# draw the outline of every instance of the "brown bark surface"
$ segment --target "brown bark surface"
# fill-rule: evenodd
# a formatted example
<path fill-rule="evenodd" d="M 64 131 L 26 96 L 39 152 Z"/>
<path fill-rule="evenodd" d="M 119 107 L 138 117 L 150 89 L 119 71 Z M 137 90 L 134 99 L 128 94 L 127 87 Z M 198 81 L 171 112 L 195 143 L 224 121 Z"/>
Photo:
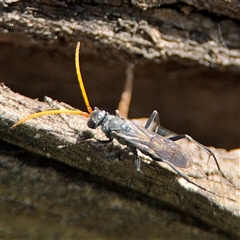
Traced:
<path fill-rule="evenodd" d="M 212 145 L 229 149 L 236 148 L 240 146 L 239 110 L 240 104 L 239 95 L 240 87 L 239 76 L 240 54 L 239 1 L 203 1 L 199 2 L 193 1 L 130 1 L 123 2 L 119 1 L 59 1 L 0 1 L 1 6 L 0 17 L 0 64 L 1 80 L 13 89 L 33 98 L 41 98 L 45 95 L 68 103 L 80 109 L 85 109 L 79 94 L 74 67 L 74 49 L 78 40 L 82 42 L 81 59 L 83 76 L 86 82 L 88 93 L 93 104 L 113 112 L 117 107 L 123 86 L 125 68 L 129 62 L 135 64 L 135 82 L 133 90 L 133 98 L 130 111 L 130 118 L 147 117 L 155 109 L 159 110 L 162 124 L 175 132 L 188 133 L 207 145 Z"/>
<path fill-rule="evenodd" d="M 122 89 L 126 64 L 135 63 L 135 83 L 130 117 L 147 117 L 154 108 L 159 110 L 162 124 L 176 132 L 188 133 L 206 145 L 220 146 L 226 149 L 238 148 L 240 144 L 239 110 L 240 72 L 240 14 L 239 1 L 198 1 L 184 0 L 180 2 L 175 0 L 149 1 L 66 1 L 52 0 L 40 1 L 0 0 L 0 82 L 25 95 L 35 98 L 48 95 L 84 110 L 76 80 L 74 65 L 74 51 L 77 41 L 82 42 L 81 57 L 82 70 L 91 103 L 112 112 L 116 109 Z M 80 239 L 153 239 L 161 238 L 178 239 L 226 239 L 239 237 L 239 149 L 228 151 L 223 149 L 211 148 L 216 154 L 225 177 L 218 172 L 211 158 L 207 164 L 207 155 L 187 141 L 180 142 L 193 156 L 194 166 L 184 171 L 195 182 L 224 197 L 219 197 L 192 187 L 163 166 L 145 162 L 142 167 L 143 175 L 134 170 L 133 158 L 129 152 L 117 143 L 104 145 L 96 142 L 92 137 L 102 138 L 101 132 L 91 131 L 86 128 L 86 119 L 79 116 L 50 116 L 33 120 L 15 129 L 9 129 L 12 124 L 31 113 L 47 109 L 58 108 L 59 104 L 49 100 L 45 103 L 18 95 L 3 85 L 0 88 L 0 128 L 1 194 L 1 232 L 3 239 L 31 239 L 35 238 Z"/>
<path fill-rule="evenodd" d="M 1 110 L 0 129 L 1 140 L 21 148 L 7 147 L 3 144 L 1 148 L 2 204 L 3 238 L 15 237 L 25 231 L 25 236 L 32 237 L 30 230 L 26 231 L 26 224 L 30 221 L 34 221 L 33 229 L 41 236 L 52 236 L 61 223 L 71 236 L 78 236 L 93 228 L 95 233 L 103 237 L 120 238 L 124 237 L 137 238 L 144 236 L 150 239 L 162 236 L 176 238 L 181 230 L 182 238 L 194 237 L 201 239 L 204 235 L 206 239 L 218 237 L 222 238 L 239 236 L 239 178 L 238 163 L 239 151 L 226 152 L 221 149 L 213 149 L 216 154 L 225 177 L 216 170 L 216 165 L 211 161 L 207 164 L 207 155 L 198 149 L 194 144 L 187 142 L 180 144 L 192 154 L 194 161 L 194 166 L 184 172 L 189 175 L 194 182 L 222 196 L 220 197 L 198 189 L 177 176 L 163 164 L 160 166 L 146 159 L 141 167 L 144 174 L 134 171 L 133 157 L 121 146 L 115 142 L 108 144 L 98 143 L 93 137 L 99 139 L 103 137 L 100 131 L 90 131 L 86 126 L 86 119 L 80 116 L 49 116 L 38 118 L 11 130 L 11 125 L 19 119 L 33 112 L 61 106 L 48 98 L 47 103 L 39 102 L 15 93 L 2 84 L 0 91 L 0 106 Z M 45 217 L 56 228 L 53 232 L 49 226 L 47 232 L 40 228 Z M 17 213 L 20 224 L 14 221 L 12 226 L 8 225 Z M 46 157 L 42 158 L 26 153 L 29 152 Z M 71 228 L 80 226 L 83 232 L 79 228 L 76 232 Z M 195 228 L 199 228 L 198 234 L 193 233 Z M 138 225 L 141 231 L 133 231 Z M 97 184 L 94 190 L 92 182 Z M 56 217 L 58 222 L 52 223 Z M 128 224 L 127 233 L 125 227 Z M 173 226 L 165 228 L 169 224 Z M 116 223 L 121 220 L 121 224 Z M 103 185 L 106 189 L 102 190 Z"/>
<path fill-rule="evenodd" d="M 173 58 L 178 62 L 190 62 L 204 65 L 210 67 L 229 67 L 235 69 L 240 66 L 239 53 L 240 26 L 234 21 L 239 19 L 239 1 L 232 3 L 225 1 L 212 1 L 211 5 L 207 1 L 200 3 L 192 3 L 196 1 L 185 1 L 190 4 L 179 4 L 175 1 L 160 1 L 154 4 L 149 1 L 137 1 L 122 3 L 118 1 L 83 1 L 82 5 L 72 1 L 2 1 L 1 41 L 30 47 L 35 46 L 47 48 L 61 48 L 61 44 L 65 44 L 62 51 L 66 52 L 80 40 L 89 42 L 84 51 L 96 51 L 96 45 L 101 44 L 101 49 L 108 48 L 108 52 L 103 53 L 106 57 L 115 58 L 124 58 L 125 61 L 137 57 L 157 61 L 168 61 Z M 135 6 L 141 6 L 149 4 L 145 11 Z M 125 53 L 117 54 L 120 48 Z M 163 5 L 163 8 L 153 7 Z"/>

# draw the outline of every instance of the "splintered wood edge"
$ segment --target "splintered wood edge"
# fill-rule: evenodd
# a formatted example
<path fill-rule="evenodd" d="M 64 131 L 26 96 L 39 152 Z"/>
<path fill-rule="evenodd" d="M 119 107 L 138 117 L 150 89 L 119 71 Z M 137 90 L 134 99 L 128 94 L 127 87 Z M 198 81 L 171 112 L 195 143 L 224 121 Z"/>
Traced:
<path fill-rule="evenodd" d="M 219 185 L 223 195 L 235 199 L 234 201 L 219 197 L 189 186 L 190 184 L 186 182 L 182 184 L 183 180 L 167 169 L 151 164 L 143 163 L 142 168 L 143 174 L 136 172 L 134 168 L 133 159 L 129 153 L 120 145 L 116 142 L 105 145 L 99 143 L 91 137 L 102 139 L 103 135 L 101 131 L 88 129 L 86 124 L 87 120 L 84 117 L 76 115 L 57 115 L 46 116 L 32 120 L 19 126 L 14 129 L 9 128 L 18 120 L 35 112 L 51 109 L 61 105 L 55 101 L 50 104 L 45 102 L 41 102 L 26 97 L 12 91 L 2 83 L 0 86 L 0 135 L 3 140 L 27 150 L 59 161 L 81 170 L 89 172 L 93 175 L 104 178 L 106 182 L 113 183 L 132 191 L 140 193 L 145 197 L 168 204 L 197 218 L 213 226 L 219 227 L 227 231 L 234 231 L 238 228 L 239 214 L 239 190 L 225 179 L 218 176 L 211 175 L 204 180 L 207 184 L 206 188 L 215 191 L 211 187 L 218 181 L 217 185 Z M 201 185 L 204 179 L 192 179 Z M 197 163 L 193 166 L 198 169 L 202 165 Z M 234 168 L 238 168 L 237 161 L 236 161 Z M 216 216 L 211 212 L 217 212 Z M 223 154 L 227 155 L 226 150 Z M 226 220 L 222 222 L 223 217 Z"/>
<path fill-rule="evenodd" d="M 110 22 L 107 17 L 112 10 L 116 11 L 116 7 L 100 7 L 88 5 L 82 5 L 75 4 L 74 8 L 59 9 L 52 6 L 44 8 L 40 3 L 26 3 L 29 8 L 39 8 L 38 12 L 45 21 L 39 21 L 39 18 L 34 17 L 34 11 L 18 11 L 21 7 L 21 1 L 15 1 L 14 5 L 9 4 L 7 8 L 3 8 L 4 17 L 2 23 L 2 28 L 6 30 L 5 34 L 2 34 L 2 41 L 24 46 L 40 46 L 51 49 L 59 38 L 59 32 L 61 32 L 61 38 L 66 39 L 65 44 L 79 41 L 79 37 L 88 40 L 97 42 L 108 48 L 108 57 L 113 58 L 119 57 L 127 60 L 135 58 L 139 61 L 139 55 L 145 60 L 164 61 L 170 59 L 185 64 L 187 59 L 198 64 L 215 68 L 229 68 L 235 71 L 239 68 L 239 53 L 238 49 L 230 46 L 236 46 L 236 37 L 230 38 L 231 34 L 237 35 L 239 28 L 237 24 L 231 19 L 223 19 L 216 26 L 216 19 L 197 12 L 189 12 L 187 18 L 185 13 L 170 7 L 161 9 L 157 7 L 149 11 L 143 11 L 131 6 L 123 4 L 114 15 L 120 17 L 113 17 Z M 208 27 L 201 26 L 198 22 L 207 22 Z M 68 50 L 60 45 L 59 50 L 68 52 Z M 97 50 L 92 43 L 89 51 Z M 198 27 L 198 31 L 194 34 L 191 30 Z M 221 33 L 221 25 L 224 30 L 224 38 Z M 123 50 L 126 54 L 119 54 L 119 49 Z M 197 36 L 204 31 L 203 38 Z M 207 40 L 203 39 L 205 35 L 211 37 Z M 175 22 L 181 22 L 181 27 L 175 24 Z M 94 16 L 97 9 L 97 20 Z M 121 18 L 122 13 L 127 19 Z M 185 33 L 187 37 L 183 37 L 183 31 Z M 9 31 L 9 25 L 11 25 L 11 31 Z M 46 12 L 48 17 L 45 20 Z M 162 24 L 155 24 L 160 21 Z M 188 25 L 191 20 L 191 27 Z M 225 9 L 229 7 L 229 2 Z M 21 31 L 25 31 L 23 35 Z"/>

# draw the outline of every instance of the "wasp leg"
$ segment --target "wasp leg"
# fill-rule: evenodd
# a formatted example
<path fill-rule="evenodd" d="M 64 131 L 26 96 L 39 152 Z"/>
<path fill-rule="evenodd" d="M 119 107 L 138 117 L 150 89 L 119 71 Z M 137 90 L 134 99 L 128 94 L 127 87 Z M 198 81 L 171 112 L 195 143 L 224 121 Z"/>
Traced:
<path fill-rule="evenodd" d="M 134 154 L 135 158 L 135 162 L 133 163 L 135 163 L 136 171 L 143 173 L 141 170 L 141 160 L 138 155 L 137 150 L 137 149 L 131 146 L 129 147 L 128 147 L 133 154 Z"/>
<path fill-rule="evenodd" d="M 205 188 L 200 185 L 199 185 L 194 182 L 186 175 L 180 171 L 176 168 L 175 167 L 173 164 L 165 160 L 161 160 L 161 162 L 163 162 L 170 166 L 177 174 L 183 178 L 188 182 L 192 184 L 205 191 L 217 196 L 225 198 L 230 200 L 234 200 L 233 199 L 225 197 L 216 193 Z"/>
<path fill-rule="evenodd" d="M 117 117 L 122 118 L 123 118 L 120 113 L 119 110 L 115 110 L 115 113 Z"/>
<path fill-rule="evenodd" d="M 161 127 L 160 122 L 160 120 L 158 112 L 155 110 L 154 110 L 149 117 L 146 123 L 144 128 L 149 129 L 150 125 L 155 121 L 156 121 L 157 126 L 155 130 L 155 134 L 156 133 L 158 132 L 158 128 Z"/>
<path fill-rule="evenodd" d="M 136 171 L 143 173 L 141 170 L 141 160 L 138 155 L 137 150 L 137 149 L 131 146 L 127 147 L 129 148 L 132 153 L 133 153 L 135 157 L 135 161 L 134 164 L 135 162 Z M 121 114 L 120 114 L 119 110 L 114 111 L 116 112 L 116 116 L 122 118 Z"/>
<path fill-rule="evenodd" d="M 99 140 L 101 139 L 94 138 L 97 142 L 102 143 L 104 144 L 109 143 L 113 141 L 113 139 L 103 140 Z"/>
<path fill-rule="evenodd" d="M 166 136 L 172 135 L 176 134 L 171 131 L 161 126 L 160 121 L 159 113 L 155 110 L 151 113 L 151 114 L 146 123 L 145 126 L 146 129 L 150 129 L 149 128 L 154 121 L 155 121 L 156 125 L 156 127 L 154 131 L 154 132 L 159 134 L 160 135 L 165 137 Z"/>
<path fill-rule="evenodd" d="M 184 138 L 189 140 L 190 141 L 194 143 L 205 151 L 209 156 L 209 157 L 212 156 L 216 164 L 219 171 L 222 172 L 219 165 L 216 157 L 214 153 L 207 147 L 203 145 L 195 140 L 190 136 L 186 134 L 180 134 L 182 135 L 177 135 L 167 138 L 173 141 L 178 141 L 176 140 L 184 139 Z"/>

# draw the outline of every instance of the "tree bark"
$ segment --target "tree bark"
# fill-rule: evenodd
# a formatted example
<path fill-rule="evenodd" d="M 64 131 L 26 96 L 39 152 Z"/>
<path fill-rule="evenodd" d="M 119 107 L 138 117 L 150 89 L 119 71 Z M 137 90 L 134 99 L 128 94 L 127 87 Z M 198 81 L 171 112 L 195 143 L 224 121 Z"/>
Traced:
<path fill-rule="evenodd" d="M 0 80 L 20 92 L 33 98 L 49 95 L 84 109 L 77 101 L 79 93 L 78 87 L 68 82 L 76 82 L 74 64 L 66 64 L 67 58 L 73 62 L 74 48 L 79 40 L 82 44 L 81 57 L 83 57 L 82 66 L 88 78 L 87 84 L 90 101 L 112 112 L 117 107 L 117 101 L 112 100 L 106 92 L 121 95 L 124 68 L 129 62 L 135 64 L 136 84 L 132 106 L 139 115 L 147 116 L 155 108 L 160 110 L 161 122 L 169 123 L 168 127 L 177 132 L 187 132 L 196 136 L 199 141 L 230 149 L 239 147 L 240 141 L 239 115 L 240 15 L 239 1 L 192 1 L 188 0 L 138 1 L 62 1 L 58 0 L 40 1 L 0 0 Z M 80 116 L 52 116 L 35 119 L 15 129 L 10 129 L 11 125 L 21 118 L 34 112 L 61 106 L 72 107 L 47 99 L 46 103 L 33 100 L 13 92 L 2 84 L 0 90 L 0 150 L 1 172 L 1 221 L 3 238 L 33 239 L 39 236 L 44 238 L 77 239 L 110 238 L 155 239 L 159 237 L 177 239 L 233 239 L 239 237 L 239 150 L 228 151 L 211 147 L 216 154 L 225 177 L 218 172 L 213 162 L 206 163 L 207 156 L 188 141 L 180 142 L 193 156 L 194 166 L 183 171 L 196 183 L 222 196 L 217 196 L 198 189 L 185 182 L 169 169 L 143 158 L 142 175 L 134 170 L 133 157 L 125 148 L 117 143 L 103 145 L 92 139 L 105 137 L 98 131 L 86 129 L 86 119 Z M 99 82 L 90 83 L 94 79 Z"/>
<path fill-rule="evenodd" d="M 239 123 L 239 91 L 240 87 L 239 76 L 240 53 L 239 48 L 240 44 L 239 11 L 238 2 L 216 1 L 203 1 L 199 2 L 193 1 L 145 1 L 84 1 L 80 4 L 73 1 L 1 1 L 0 22 L 0 69 L 2 81 L 12 88 L 32 98 L 41 97 L 47 95 L 68 103 L 78 108 L 84 109 L 79 100 L 79 91 L 77 86 L 73 61 L 76 42 L 80 40 L 82 44 L 81 55 L 82 71 L 87 79 L 87 86 L 91 102 L 112 112 L 116 109 L 123 85 L 123 72 L 129 62 L 135 64 L 135 84 L 130 113 L 131 118 L 144 117 L 148 116 L 154 108 L 160 112 L 162 124 L 176 132 L 188 133 L 208 145 L 213 145 L 230 149 L 239 147 L 240 141 L 240 128 L 236 127 Z M 216 137 L 220 132 L 222 137 Z"/>
<path fill-rule="evenodd" d="M 87 180 L 106 187 L 111 192 L 106 194 L 108 200 L 101 199 L 102 204 L 109 204 L 112 194 L 121 193 L 126 197 L 117 196 L 129 207 L 137 200 L 144 204 L 145 212 L 154 201 L 154 209 L 161 211 L 165 208 L 169 209 L 170 215 L 183 213 L 186 222 L 186 216 L 192 219 L 191 223 L 194 227 L 206 225 L 208 235 L 205 237 L 217 237 L 210 229 L 214 228 L 217 234 L 233 237 L 239 236 L 239 191 L 238 180 L 239 176 L 238 165 L 239 151 L 226 152 L 220 149 L 213 149 L 218 157 L 219 163 L 226 177 L 216 170 L 216 165 L 211 162 L 205 165 L 207 156 L 194 145 L 188 142 L 180 144 L 190 152 L 194 160 L 194 166 L 183 172 L 189 175 L 194 182 L 222 196 L 220 197 L 197 188 L 180 178 L 163 164 L 157 164 L 143 157 L 144 161 L 142 167 L 143 174 L 134 170 L 133 158 L 128 151 L 116 142 L 108 144 L 100 144 L 93 138 L 103 138 L 102 132 L 89 130 L 86 126 L 86 118 L 79 116 L 48 116 L 35 119 L 13 129 L 9 128 L 18 120 L 34 112 L 60 106 L 60 104 L 49 99 L 47 103 L 39 102 L 15 93 L 2 84 L 0 91 L 0 106 L 1 110 L 0 129 L 0 135 L 2 140 L 34 153 L 49 158 L 46 159 L 32 156 L 27 160 L 14 160 L 11 156 L 7 161 L 6 156 L 1 158 L 3 173 L 2 189 L 5 194 L 3 204 L 6 208 L 3 212 L 4 219 L 8 218 L 6 210 L 12 204 L 29 202 L 32 204 L 27 205 L 25 210 L 32 212 L 32 207 L 42 214 L 37 203 L 33 204 L 35 198 L 40 198 L 40 205 L 45 203 L 41 199 L 42 194 L 48 192 L 50 187 L 54 187 L 57 183 L 61 185 L 60 189 L 64 188 L 66 179 L 63 183 L 51 179 L 43 183 L 40 191 L 32 189 L 31 181 L 33 177 L 35 183 L 33 188 L 38 188 L 42 178 L 47 180 L 49 172 L 40 171 L 42 164 L 58 169 L 62 169 L 60 174 L 63 179 L 66 171 L 73 171 L 72 175 L 79 174 L 85 176 Z M 156 223 L 151 227 L 152 235 L 147 231 L 148 221 L 142 225 L 150 239 L 158 237 L 162 230 L 155 231 L 159 228 L 158 222 L 166 222 L 171 221 L 168 217 L 164 220 L 162 215 L 156 216 L 151 210 L 148 217 L 153 220 L 157 216 Z M 55 190 L 47 197 L 48 205 L 52 202 L 57 212 L 61 210 L 61 203 L 56 201 Z M 24 189 L 10 197 L 15 191 L 16 185 L 7 183 L 16 181 L 20 176 L 20 189 L 24 181 L 28 182 Z M 88 230 L 90 226 L 96 226 L 97 219 L 87 218 L 91 223 L 84 225 Z M 138 214 L 135 208 L 130 211 L 136 219 L 145 218 L 141 215 L 142 211 Z M 185 231 L 182 236 L 188 235 L 189 228 L 180 227 L 176 230 L 177 234 L 172 236 L 177 237 L 179 230 Z M 94 190 L 91 196 L 91 201 L 97 201 L 97 194 Z M 129 218 L 129 214 L 125 216 L 117 216 L 126 223 Z M 51 218 L 52 210 L 45 209 L 44 214 Z M 95 214 L 100 217 L 99 206 L 95 206 Z M 16 206 L 20 214 L 24 219 L 26 213 L 19 210 L 20 206 Z M 70 177 L 69 181 L 78 186 L 74 177 Z M 133 238 L 138 238 L 140 233 L 131 232 Z M 100 224 L 104 227 L 109 226 L 109 221 Z M 62 163 L 61 166 L 49 159 L 54 159 Z M 110 213 L 110 219 L 114 218 L 115 212 Z M 67 205 L 68 198 L 61 200 Z M 130 203 L 125 201 L 125 197 L 131 199 Z M 81 217 L 76 225 L 84 221 Z M 69 170 L 67 165 L 71 167 L 78 170 Z M 122 236 L 123 232 L 119 230 L 118 235 Z M 64 212 L 58 218 L 64 218 Z M 98 227 L 96 227 L 96 231 L 101 234 Z M 35 170 L 38 177 L 34 178 Z M 171 233 L 166 231 L 166 237 Z M 133 225 L 139 222 L 134 220 Z M 3 236 L 8 236 L 6 231 Z M 19 152 L 14 154 L 19 156 Z M 18 174 L 13 174 L 15 170 Z M 28 172 L 33 175 L 28 176 Z M 41 224 L 36 221 L 36 225 Z M 65 227 L 70 226 L 66 223 Z M 105 211 L 109 210 L 107 206 Z M 202 231 L 199 236 L 202 237 Z"/>
<path fill-rule="evenodd" d="M 239 20 L 239 7 L 237 2 L 230 3 L 223 0 L 220 5 L 219 1 L 196 3 L 192 1 L 187 1 L 183 4 L 179 4 L 175 1 L 140 1 L 135 1 L 123 3 L 116 1 L 85 1 L 81 4 L 69 1 L 2 1 L 1 42 L 15 43 L 15 45 L 34 46 L 49 48 L 57 48 L 67 52 L 78 40 L 89 42 L 84 51 L 96 51 L 96 46 L 110 50 L 102 52 L 106 57 L 115 58 L 124 58 L 124 61 L 134 58 L 158 61 L 168 61 L 172 59 L 184 63 L 189 62 L 217 68 L 228 67 L 236 70 L 240 64 L 239 56 L 240 28 L 235 20 Z M 115 54 L 121 49 L 122 54 Z M 141 8 L 147 9 L 142 12 Z M 159 8 L 162 4 L 165 7 Z"/>

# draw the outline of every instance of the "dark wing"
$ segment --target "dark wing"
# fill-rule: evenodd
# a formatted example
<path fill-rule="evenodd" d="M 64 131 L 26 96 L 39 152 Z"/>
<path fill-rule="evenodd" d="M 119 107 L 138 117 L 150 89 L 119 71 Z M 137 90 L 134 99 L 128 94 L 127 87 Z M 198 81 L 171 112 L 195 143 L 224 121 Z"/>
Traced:
<path fill-rule="evenodd" d="M 129 128 L 121 128 L 121 130 L 112 132 L 113 136 L 122 144 L 134 147 L 141 151 L 144 154 L 150 156 L 153 160 L 158 161 L 167 161 L 178 167 L 185 168 L 192 166 L 192 159 L 189 153 L 175 142 L 169 139 L 163 137 L 159 135 L 140 126 L 139 126 L 132 122 L 127 120 L 123 120 L 123 123 Z"/>

